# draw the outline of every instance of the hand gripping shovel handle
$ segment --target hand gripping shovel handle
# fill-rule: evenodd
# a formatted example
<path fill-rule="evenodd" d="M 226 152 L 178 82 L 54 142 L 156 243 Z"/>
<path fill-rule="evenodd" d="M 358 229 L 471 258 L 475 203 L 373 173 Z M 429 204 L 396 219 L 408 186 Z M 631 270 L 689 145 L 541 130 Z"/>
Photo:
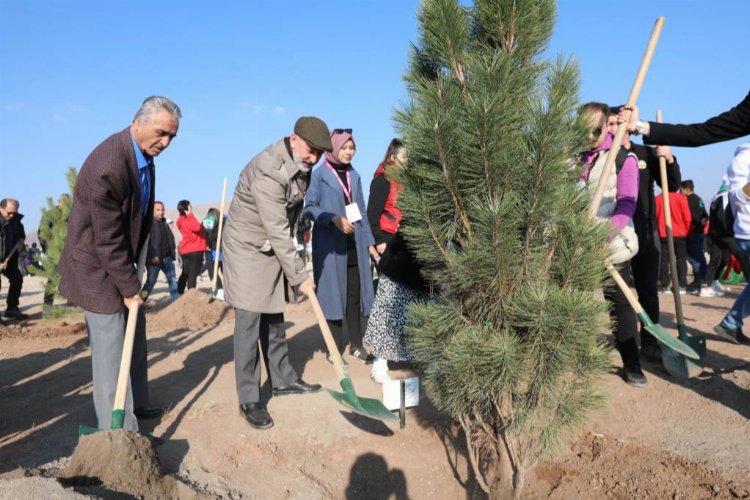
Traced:
<path fill-rule="evenodd" d="M 214 261 L 212 288 L 209 298 L 209 302 L 212 302 L 216 295 L 217 291 L 217 284 L 221 244 L 223 225 L 225 201 L 227 188 L 228 179 L 225 176 L 223 184 L 222 196 L 220 208 L 220 215 L 218 223 L 218 229 L 216 249 L 216 253 Z"/>
<path fill-rule="evenodd" d="M 609 176 L 627 130 L 627 123 L 623 122 L 618 127 L 612 146 L 610 150 L 590 206 L 589 214 L 593 217 L 597 214 L 601 202 L 605 187 L 605 183 Z M 665 17 L 658 17 L 656 21 L 638 72 L 627 102 L 627 106 L 634 106 L 639 95 L 649 67 L 654 52 L 660 36 Z"/>
<path fill-rule="evenodd" d="M 129 308 L 121 361 L 113 410 L 111 424 L 111 429 L 123 429 L 125 411 L 125 402 L 130 372 L 135 333 L 139 312 L 139 304 L 134 302 Z"/>
<path fill-rule="evenodd" d="M 315 293 L 311 293 L 308 297 L 312 306 L 329 353 L 332 357 L 333 363 L 339 382 L 348 377 L 347 369 L 345 367 L 343 359 L 339 352 L 327 322 L 325 318 Z"/>

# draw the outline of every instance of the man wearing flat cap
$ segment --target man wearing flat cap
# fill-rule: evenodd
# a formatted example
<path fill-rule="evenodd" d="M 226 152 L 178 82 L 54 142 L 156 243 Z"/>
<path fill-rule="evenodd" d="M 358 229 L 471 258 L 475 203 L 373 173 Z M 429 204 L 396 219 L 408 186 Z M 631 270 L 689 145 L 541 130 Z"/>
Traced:
<path fill-rule="evenodd" d="M 251 160 L 241 172 L 229 210 L 222 243 L 224 252 L 224 288 L 226 301 L 235 308 L 234 345 L 235 370 L 240 412 L 253 428 L 266 429 L 273 426 L 273 421 L 260 399 L 260 362 L 258 345 L 260 341 L 274 395 L 301 394 L 321 391 L 321 385 L 304 383 L 294 370 L 289 361 L 284 322 L 286 281 L 306 295 L 314 293 L 313 279 L 309 275 L 292 239 L 309 183 L 311 169 L 319 160 L 323 151 L 332 151 L 329 129 L 323 121 L 315 117 L 300 117 L 295 124 L 294 133 L 269 146 Z"/>

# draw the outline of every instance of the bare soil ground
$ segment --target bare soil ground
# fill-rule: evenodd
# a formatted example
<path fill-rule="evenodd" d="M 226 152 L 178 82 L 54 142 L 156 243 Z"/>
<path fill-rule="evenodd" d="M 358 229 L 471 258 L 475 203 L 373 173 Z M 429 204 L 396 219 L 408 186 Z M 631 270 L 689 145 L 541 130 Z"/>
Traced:
<path fill-rule="evenodd" d="M 164 281 L 159 282 L 148 308 L 150 403 L 170 409 L 163 419 L 145 422 L 145 428 L 166 441 L 156 448 L 163 472 L 180 484 L 166 496 L 210 498 L 398 498 L 429 499 L 482 498 L 468 467 L 461 433 L 452 421 L 435 409 L 423 393 L 419 407 L 408 410 L 405 428 L 348 414 L 325 392 L 301 396 L 272 397 L 268 380 L 262 390 L 276 425 L 266 432 L 251 429 L 238 414 L 232 346 L 233 311 L 220 302 L 207 305 L 207 295 L 194 291 L 169 305 Z M 542 463 L 528 476 L 525 498 L 750 498 L 750 346 L 731 345 L 710 334 L 739 291 L 735 291 L 723 298 L 682 297 L 690 331 L 708 333 L 710 351 L 703 375 L 682 384 L 672 379 L 659 364 L 644 363 L 650 383 L 644 390 L 624 385 L 615 369 L 601 381 L 609 403 L 594 414 L 587 427 L 554 458 Z M 61 488 L 58 482 L 78 442 L 78 424 L 96 424 L 91 397 L 91 367 L 83 316 L 77 312 L 55 320 L 41 319 L 42 280 L 31 277 L 26 279 L 21 308 L 32 315 L 29 320 L 0 327 L 0 498 L 76 498 L 79 493 L 104 498 L 131 498 L 139 493 L 122 485 L 92 483 Z M 286 316 L 292 363 L 305 380 L 333 389 L 338 387 L 332 367 L 325 361 L 324 344 L 307 303 L 289 306 Z M 369 367 L 349 358 L 350 370 L 358 395 L 380 397 L 381 387 L 369 379 Z M 674 329 L 672 296 L 662 296 L 662 324 Z M 198 285 L 206 292 L 209 285 L 204 278 Z"/>

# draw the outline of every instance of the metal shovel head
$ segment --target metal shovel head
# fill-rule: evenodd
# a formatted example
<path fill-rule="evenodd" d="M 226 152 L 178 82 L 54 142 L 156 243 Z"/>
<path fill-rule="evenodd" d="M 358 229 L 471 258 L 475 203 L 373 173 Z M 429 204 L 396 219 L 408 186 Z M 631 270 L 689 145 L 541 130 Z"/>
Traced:
<path fill-rule="evenodd" d="M 665 346 L 670 348 L 680 354 L 689 358 L 696 360 L 701 358 L 695 350 L 684 342 L 666 332 L 660 325 L 654 324 L 645 312 L 646 311 L 641 311 L 638 316 L 646 330 L 650 333 L 661 343 Z"/>
<path fill-rule="evenodd" d="M 665 346 L 661 346 L 662 354 L 663 364 L 668 373 L 674 377 L 680 379 L 686 379 L 697 376 L 702 372 L 707 351 L 705 335 L 696 335 L 692 336 L 687 333 L 687 328 L 683 323 L 678 326 L 679 337 L 685 344 L 689 346 L 699 355 L 699 359 L 695 361 L 687 358 L 681 354 Z"/>
<path fill-rule="evenodd" d="M 397 418 L 394 414 L 383 405 L 381 401 L 373 398 L 358 397 L 355 392 L 351 379 L 347 378 L 343 378 L 340 383 L 344 393 L 328 390 L 329 394 L 341 404 L 353 412 L 371 418 L 381 420 L 396 420 Z"/>

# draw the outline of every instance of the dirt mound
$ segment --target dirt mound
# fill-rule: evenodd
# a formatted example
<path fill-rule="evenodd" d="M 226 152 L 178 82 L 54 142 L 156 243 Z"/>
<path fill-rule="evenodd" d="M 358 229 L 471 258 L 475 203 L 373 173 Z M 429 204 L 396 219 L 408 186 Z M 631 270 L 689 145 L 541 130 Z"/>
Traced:
<path fill-rule="evenodd" d="M 87 486 L 100 482 L 113 490 L 144 498 L 176 498 L 183 490 L 173 478 L 163 475 L 155 451 L 147 438 L 139 434 L 122 430 L 112 430 L 99 432 L 86 436 L 82 436 L 70 460 L 62 473 L 65 485 Z"/>
<path fill-rule="evenodd" d="M 83 321 L 76 320 L 70 319 L 52 319 L 30 320 L 19 323 L 9 323 L 5 325 L 0 325 L 0 339 L 17 337 L 32 338 L 41 338 L 71 336 L 81 336 L 86 335 L 86 327 Z"/>
<path fill-rule="evenodd" d="M 533 493 L 549 498 L 640 498 L 645 499 L 750 498 L 750 484 L 724 480 L 716 471 L 668 452 L 604 436 L 589 434 L 573 446 L 573 455 L 562 461 L 542 464 L 534 470 L 537 481 L 533 488 Z M 542 486 L 549 486 L 545 492 Z"/>
<path fill-rule="evenodd" d="M 183 328 L 194 330 L 214 326 L 225 317 L 230 309 L 226 303 L 218 300 L 208 303 L 209 296 L 197 289 L 192 289 L 187 291 L 178 299 L 148 316 L 148 328 L 169 331 Z"/>

